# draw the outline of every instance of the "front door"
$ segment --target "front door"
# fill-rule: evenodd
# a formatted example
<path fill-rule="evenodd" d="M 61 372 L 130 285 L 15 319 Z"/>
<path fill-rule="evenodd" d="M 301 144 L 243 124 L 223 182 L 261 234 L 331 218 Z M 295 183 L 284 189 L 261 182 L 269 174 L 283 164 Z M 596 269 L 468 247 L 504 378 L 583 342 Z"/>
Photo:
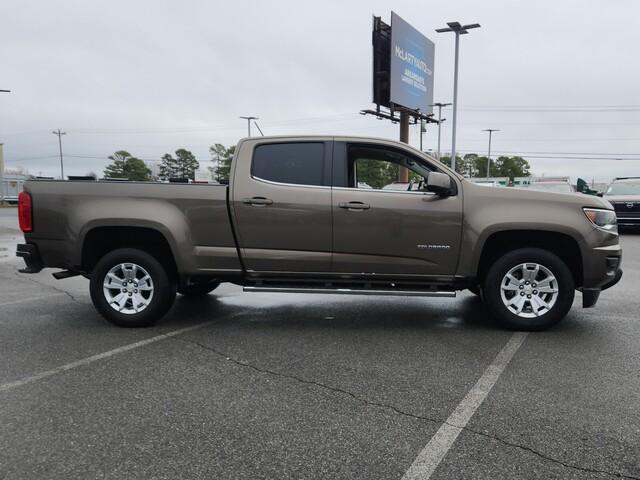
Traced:
<path fill-rule="evenodd" d="M 334 158 L 333 221 L 333 272 L 354 275 L 425 276 L 444 277 L 453 276 L 456 270 L 461 238 L 462 202 L 460 193 L 444 198 L 422 190 L 421 180 L 438 167 L 424 158 L 407 150 L 373 144 L 336 142 Z M 410 183 L 401 183 L 397 181 L 399 168 L 409 168 Z M 452 178 L 452 184 L 457 188 L 457 182 Z"/>
<path fill-rule="evenodd" d="M 245 267 L 250 273 L 323 272 L 330 272 L 331 258 L 331 193 L 330 180 L 332 144 L 329 138 L 310 141 L 283 142 L 252 140 L 243 141 L 237 154 L 231 185 L 232 212 L 238 241 Z"/>

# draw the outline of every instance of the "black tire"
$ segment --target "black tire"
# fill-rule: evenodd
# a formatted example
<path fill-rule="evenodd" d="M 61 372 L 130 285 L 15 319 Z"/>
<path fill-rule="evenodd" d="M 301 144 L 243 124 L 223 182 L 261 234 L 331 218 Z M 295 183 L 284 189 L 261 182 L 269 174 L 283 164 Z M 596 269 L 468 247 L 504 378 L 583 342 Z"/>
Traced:
<path fill-rule="evenodd" d="M 188 285 L 180 286 L 177 291 L 182 295 L 188 297 L 199 297 L 204 296 L 208 294 L 217 288 L 221 282 L 212 280 L 210 281 L 203 281 L 196 283 Z"/>
<path fill-rule="evenodd" d="M 575 281 L 567 265 L 556 255 L 548 251 L 537 248 L 521 248 L 510 252 L 501 257 L 490 267 L 484 280 L 483 293 L 485 304 L 490 314 L 497 320 L 499 324 L 508 329 L 527 331 L 538 331 L 547 329 L 561 321 L 569 311 L 573 303 L 575 292 Z M 509 271 L 519 265 L 527 263 L 535 263 L 549 270 L 557 282 L 557 296 L 555 302 L 550 309 L 543 311 L 539 307 L 540 315 L 532 318 L 523 318 L 506 306 L 501 295 L 502 288 L 501 283 Z M 533 304 L 524 300 L 526 305 L 524 313 L 534 315 Z M 516 295 L 522 295 L 522 291 L 518 290 L 515 294 L 507 293 L 517 299 Z"/>
<path fill-rule="evenodd" d="M 92 301 L 95 307 L 102 316 L 110 322 L 121 327 L 147 327 L 152 325 L 163 316 L 171 307 L 174 301 L 176 293 L 176 284 L 165 268 L 156 258 L 141 250 L 130 248 L 123 248 L 108 253 L 99 260 L 92 272 L 90 283 L 90 292 Z M 148 304 L 140 312 L 127 314 L 118 311 L 110 305 L 103 290 L 103 285 L 107 279 L 107 275 L 111 269 L 123 264 L 136 264 L 147 272 L 151 279 L 152 285 L 152 293 Z M 110 293 L 114 295 L 119 293 L 119 287 L 115 287 Z M 129 302 L 124 296 L 124 303 Z M 142 287 L 140 292 L 142 296 Z"/>

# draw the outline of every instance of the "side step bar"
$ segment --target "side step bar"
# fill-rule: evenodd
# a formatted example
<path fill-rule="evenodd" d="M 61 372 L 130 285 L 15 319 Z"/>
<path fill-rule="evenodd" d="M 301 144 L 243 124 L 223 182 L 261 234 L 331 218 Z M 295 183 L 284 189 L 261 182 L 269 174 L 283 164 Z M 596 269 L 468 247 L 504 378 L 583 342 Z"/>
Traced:
<path fill-rule="evenodd" d="M 405 296 L 426 297 L 456 297 L 456 291 L 403 290 L 387 289 L 370 289 L 348 288 L 324 288 L 302 287 L 286 287 L 264 286 L 245 286 L 243 289 L 244 292 L 263 292 L 286 293 L 311 293 L 334 294 L 367 295 Z"/>

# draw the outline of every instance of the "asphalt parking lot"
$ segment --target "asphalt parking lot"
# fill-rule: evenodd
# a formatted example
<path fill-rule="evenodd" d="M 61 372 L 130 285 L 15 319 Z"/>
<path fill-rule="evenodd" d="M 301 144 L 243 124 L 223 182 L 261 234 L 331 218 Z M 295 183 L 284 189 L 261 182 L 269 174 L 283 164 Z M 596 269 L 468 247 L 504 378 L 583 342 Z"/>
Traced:
<path fill-rule="evenodd" d="M 153 329 L 114 328 L 96 313 L 89 300 L 87 281 L 81 277 L 56 282 L 47 271 L 28 276 L 16 273 L 22 262 L 14 257 L 15 244 L 21 237 L 15 226 L 15 209 L 0 209 L 0 479 L 176 478 L 245 479 L 399 479 L 404 478 L 463 479 L 571 479 L 640 478 L 640 235 L 622 235 L 624 276 L 621 284 L 602 294 L 596 309 L 581 309 L 579 293 L 570 315 L 557 327 L 547 332 L 524 335 L 500 330 L 487 319 L 477 297 L 463 292 L 455 300 L 385 297 L 357 297 L 243 293 L 239 287 L 227 284 L 203 300 L 179 298 L 169 315 Z"/>

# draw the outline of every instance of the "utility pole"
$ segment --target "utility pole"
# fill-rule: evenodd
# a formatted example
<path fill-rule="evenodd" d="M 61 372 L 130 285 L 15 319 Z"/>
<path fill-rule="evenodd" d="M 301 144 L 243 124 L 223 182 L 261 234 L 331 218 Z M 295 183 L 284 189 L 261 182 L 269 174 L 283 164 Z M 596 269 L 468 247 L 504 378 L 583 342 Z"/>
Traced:
<path fill-rule="evenodd" d="M 52 131 L 53 134 L 58 136 L 59 144 L 60 163 L 61 171 L 61 180 L 64 180 L 64 176 L 63 155 L 62 150 L 61 137 L 66 134 L 66 132 L 62 132 L 59 128 L 57 131 Z"/>
<path fill-rule="evenodd" d="M 250 116 L 242 116 L 238 118 L 247 120 L 248 132 L 248 137 L 251 137 L 251 121 L 254 120 L 258 120 L 259 118 L 260 117 Z"/>
<path fill-rule="evenodd" d="M 426 131 L 426 126 L 424 120 L 421 120 L 420 123 L 420 150 L 422 153 L 423 149 L 423 135 Z"/>
<path fill-rule="evenodd" d="M 489 178 L 490 176 L 491 153 L 491 147 L 492 133 L 500 131 L 499 129 L 485 129 L 481 131 L 485 131 L 489 133 L 488 151 L 487 170 L 486 178 Z"/>
<path fill-rule="evenodd" d="M 5 197 L 4 174 L 4 160 L 3 147 L 3 143 L 0 143 L 0 206 L 4 206 Z"/>
<path fill-rule="evenodd" d="M 401 111 L 400 116 L 400 141 L 407 144 L 409 143 L 409 115 L 407 112 Z M 402 166 L 399 166 L 398 171 L 398 182 L 403 183 L 408 183 L 409 176 L 408 169 Z"/>
<path fill-rule="evenodd" d="M 458 22 L 447 22 L 448 27 L 435 30 L 439 33 L 450 32 L 455 32 L 455 47 L 454 70 L 454 81 L 453 104 L 452 131 L 451 165 L 451 167 L 455 172 L 456 154 L 456 137 L 457 115 L 457 103 L 458 81 L 459 59 L 459 37 L 463 34 L 467 34 L 469 29 L 479 28 L 481 24 L 468 24 L 463 26 Z"/>
<path fill-rule="evenodd" d="M 5 198 L 4 173 L 4 162 L 3 147 L 3 143 L 0 143 L 0 206 L 4 205 Z M 5 93 L 10 93 L 10 90 L 0 89 L 0 92 Z"/>
<path fill-rule="evenodd" d="M 253 122 L 255 126 L 258 130 L 260 132 L 261 136 L 264 136 L 264 134 L 260 128 L 256 121 Z"/>
<path fill-rule="evenodd" d="M 453 104 L 449 103 L 442 103 L 438 102 L 430 106 L 434 106 L 438 107 L 438 129 L 437 152 L 437 158 L 440 162 L 441 150 L 441 124 L 447 119 L 442 119 L 441 115 L 442 111 L 442 108 Z"/>

